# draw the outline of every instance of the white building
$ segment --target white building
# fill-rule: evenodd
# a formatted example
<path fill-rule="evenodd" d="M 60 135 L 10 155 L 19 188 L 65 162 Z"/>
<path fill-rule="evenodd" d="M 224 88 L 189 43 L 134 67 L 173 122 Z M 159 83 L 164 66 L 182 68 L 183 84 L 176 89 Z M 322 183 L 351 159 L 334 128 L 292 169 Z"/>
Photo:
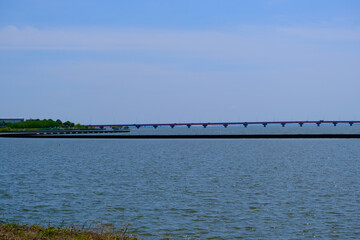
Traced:
<path fill-rule="evenodd" d="M 0 123 L 16 123 L 23 122 L 24 120 L 24 118 L 0 118 Z"/>

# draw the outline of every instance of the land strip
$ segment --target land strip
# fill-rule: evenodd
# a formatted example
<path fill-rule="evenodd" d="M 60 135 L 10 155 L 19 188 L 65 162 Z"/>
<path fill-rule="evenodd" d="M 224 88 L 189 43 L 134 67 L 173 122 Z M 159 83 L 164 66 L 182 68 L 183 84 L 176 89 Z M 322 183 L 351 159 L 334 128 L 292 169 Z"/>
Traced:
<path fill-rule="evenodd" d="M 208 135 L 150 135 L 110 134 L 93 133 L 83 134 L 48 134 L 26 133 L 1 133 L 0 137 L 11 138 L 65 138 L 84 139 L 88 138 L 103 139 L 356 139 L 360 138 L 360 134 L 237 134 L 225 135 L 227 134 L 217 135 L 214 134 Z"/>

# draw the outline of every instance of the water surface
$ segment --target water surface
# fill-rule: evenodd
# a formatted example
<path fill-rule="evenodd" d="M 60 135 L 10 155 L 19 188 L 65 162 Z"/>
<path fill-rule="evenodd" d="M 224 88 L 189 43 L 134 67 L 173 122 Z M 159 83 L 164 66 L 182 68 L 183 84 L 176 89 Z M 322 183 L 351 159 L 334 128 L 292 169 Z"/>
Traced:
<path fill-rule="evenodd" d="M 306 238 L 333 239 L 360 239 L 360 140 L 260 140 L 125 140 L 27 139 L 0 139 L 0 219 L 23 223 L 81 224 L 101 221 L 119 228 L 128 223 L 130 227 L 146 239 L 157 239 L 169 233 L 174 239 L 240 238 L 249 239 L 302 239 Z"/>

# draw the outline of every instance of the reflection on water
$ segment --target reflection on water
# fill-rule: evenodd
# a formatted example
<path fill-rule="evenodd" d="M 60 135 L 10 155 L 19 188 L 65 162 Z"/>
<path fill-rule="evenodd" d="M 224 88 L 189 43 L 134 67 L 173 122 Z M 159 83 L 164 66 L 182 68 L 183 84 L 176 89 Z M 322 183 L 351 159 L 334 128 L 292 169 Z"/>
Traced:
<path fill-rule="evenodd" d="M 360 140 L 107 140 L 27 139 L 0 139 L 0 219 L 24 223 L 80 224 L 101 221 L 120 228 L 126 223 L 147 239 L 156 239 L 169 233 L 175 239 L 185 239 L 218 237 L 231 239 L 237 237 L 271 239 L 298 239 L 314 237 L 326 239 L 360 239 Z"/>

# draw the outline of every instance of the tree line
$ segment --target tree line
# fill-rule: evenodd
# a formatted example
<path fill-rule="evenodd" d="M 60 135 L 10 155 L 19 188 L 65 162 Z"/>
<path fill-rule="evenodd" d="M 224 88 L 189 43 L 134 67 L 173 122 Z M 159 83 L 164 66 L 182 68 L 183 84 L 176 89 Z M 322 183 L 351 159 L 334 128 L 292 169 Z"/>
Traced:
<path fill-rule="evenodd" d="M 75 123 L 69 121 L 63 122 L 59 119 L 55 121 L 51 119 L 42 119 L 44 120 L 36 119 L 30 119 L 23 122 L 13 123 L 5 123 L 4 127 L 13 128 L 40 128 L 71 128 L 86 129 L 89 127 L 84 125 L 78 124 L 75 125 Z"/>

